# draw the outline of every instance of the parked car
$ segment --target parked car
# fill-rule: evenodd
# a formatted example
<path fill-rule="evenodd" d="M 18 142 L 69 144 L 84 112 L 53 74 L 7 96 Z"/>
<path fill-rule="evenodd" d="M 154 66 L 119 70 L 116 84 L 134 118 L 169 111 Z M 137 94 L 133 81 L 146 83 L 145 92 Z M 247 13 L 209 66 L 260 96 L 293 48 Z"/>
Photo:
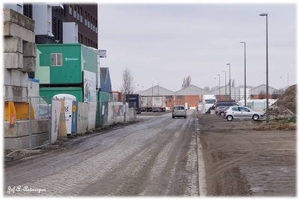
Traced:
<path fill-rule="evenodd" d="M 220 106 L 227 106 L 225 107 L 232 106 L 240 106 L 234 101 L 219 101 L 215 103 L 214 106 L 215 114 L 217 114 L 217 108 Z"/>
<path fill-rule="evenodd" d="M 218 106 L 215 111 L 216 115 L 218 115 L 223 116 L 224 114 L 224 112 L 227 108 L 228 107 L 230 106 Z"/>
<path fill-rule="evenodd" d="M 172 118 L 178 117 L 182 117 L 186 118 L 187 114 L 186 115 L 186 110 L 184 105 L 175 105 L 173 109 L 172 110 Z"/>
<path fill-rule="evenodd" d="M 228 121 L 232 121 L 235 118 L 245 118 L 254 119 L 252 120 L 256 121 L 263 118 L 263 113 L 255 111 L 247 107 L 241 106 L 229 106 L 224 112 L 225 116 L 224 116 Z"/>

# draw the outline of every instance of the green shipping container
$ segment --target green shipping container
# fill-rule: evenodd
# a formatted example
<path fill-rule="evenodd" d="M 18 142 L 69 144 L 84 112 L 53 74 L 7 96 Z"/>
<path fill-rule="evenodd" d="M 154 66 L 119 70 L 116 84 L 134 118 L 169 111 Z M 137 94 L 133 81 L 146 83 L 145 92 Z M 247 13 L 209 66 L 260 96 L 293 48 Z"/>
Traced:
<path fill-rule="evenodd" d="M 98 50 L 94 49 L 78 43 L 79 44 L 37 44 L 37 52 L 35 78 L 39 80 L 40 84 L 49 85 L 74 85 L 78 86 L 83 84 L 82 75 L 83 70 L 86 70 L 90 72 L 95 73 L 96 77 L 98 76 Z M 96 83 L 98 86 L 98 81 L 96 78 Z"/>
<path fill-rule="evenodd" d="M 82 88 L 78 87 L 42 87 L 44 88 L 40 88 L 39 92 L 41 97 L 45 97 L 44 99 L 47 103 L 51 104 L 52 97 L 55 95 L 60 94 L 70 94 L 75 96 L 77 101 L 80 102 L 82 102 L 83 98 L 83 92 Z"/>

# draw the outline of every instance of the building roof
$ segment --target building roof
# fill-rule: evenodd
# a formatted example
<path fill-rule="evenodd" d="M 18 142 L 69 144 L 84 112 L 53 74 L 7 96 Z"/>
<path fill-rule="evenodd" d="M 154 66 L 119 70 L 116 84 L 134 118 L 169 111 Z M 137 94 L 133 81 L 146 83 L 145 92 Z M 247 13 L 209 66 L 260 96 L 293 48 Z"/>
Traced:
<path fill-rule="evenodd" d="M 174 95 L 174 92 L 163 87 L 158 85 L 157 85 L 155 86 L 154 86 L 144 91 L 140 92 L 140 95 L 143 96 L 163 96 Z"/>
<path fill-rule="evenodd" d="M 250 93 L 250 94 L 254 95 L 256 94 L 260 94 L 262 92 L 266 93 L 266 84 L 261 84 L 261 85 L 251 88 Z M 277 91 L 278 90 L 270 86 L 268 87 L 269 93 L 270 94 L 271 94 Z"/>
<path fill-rule="evenodd" d="M 198 87 L 193 85 L 191 85 L 187 87 L 180 90 L 176 92 L 175 91 L 175 95 L 196 95 L 209 94 L 209 92 Z"/>

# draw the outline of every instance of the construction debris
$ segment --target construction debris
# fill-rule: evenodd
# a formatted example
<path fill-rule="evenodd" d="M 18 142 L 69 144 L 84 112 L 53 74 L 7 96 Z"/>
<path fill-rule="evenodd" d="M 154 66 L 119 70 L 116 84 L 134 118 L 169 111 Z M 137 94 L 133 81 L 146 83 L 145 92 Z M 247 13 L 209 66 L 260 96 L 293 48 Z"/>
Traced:
<path fill-rule="evenodd" d="M 294 86 L 290 86 L 285 92 L 278 100 L 275 104 L 269 108 L 269 115 L 271 120 L 274 119 L 280 120 L 283 119 L 292 118 L 296 116 L 297 101 L 296 98 L 297 93 L 297 89 L 296 85 L 292 85 Z"/>

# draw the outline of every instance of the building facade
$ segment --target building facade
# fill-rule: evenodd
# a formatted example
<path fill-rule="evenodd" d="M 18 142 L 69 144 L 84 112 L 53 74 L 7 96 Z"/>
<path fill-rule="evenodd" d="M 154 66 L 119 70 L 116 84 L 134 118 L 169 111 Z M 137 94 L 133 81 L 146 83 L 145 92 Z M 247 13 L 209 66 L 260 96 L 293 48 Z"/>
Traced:
<path fill-rule="evenodd" d="M 36 33 L 35 42 L 38 44 L 61 43 L 79 43 L 98 49 L 98 7 L 96 3 L 92 4 L 70 4 L 48 3 L 36 3 L 32 4 L 24 3 L 13 3 L 11 4 L 4 4 L 4 8 L 10 8 L 34 20 L 35 20 L 35 35 Z"/>

